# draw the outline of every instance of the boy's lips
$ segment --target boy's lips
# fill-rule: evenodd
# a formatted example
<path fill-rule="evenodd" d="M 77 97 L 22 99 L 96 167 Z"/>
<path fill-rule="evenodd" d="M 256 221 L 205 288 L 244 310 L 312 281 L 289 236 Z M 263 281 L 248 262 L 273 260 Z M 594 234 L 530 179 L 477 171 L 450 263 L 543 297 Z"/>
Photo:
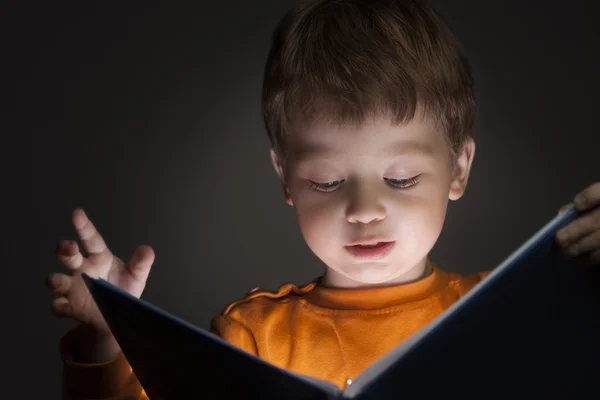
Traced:
<path fill-rule="evenodd" d="M 386 258 L 389 254 L 395 245 L 395 241 L 389 241 L 385 242 L 371 242 L 367 247 L 363 247 L 364 243 L 347 246 L 345 248 L 354 258 L 362 260 L 380 260 Z"/>
<path fill-rule="evenodd" d="M 347 246 L 366 245 L 374 245 L 380 243 L 389 242 L 393 242 L 390 240 L 386 240 L 385 238 L 379 237 L 371 237 L 369 238 L 363 238 L 351 243 Z"/>

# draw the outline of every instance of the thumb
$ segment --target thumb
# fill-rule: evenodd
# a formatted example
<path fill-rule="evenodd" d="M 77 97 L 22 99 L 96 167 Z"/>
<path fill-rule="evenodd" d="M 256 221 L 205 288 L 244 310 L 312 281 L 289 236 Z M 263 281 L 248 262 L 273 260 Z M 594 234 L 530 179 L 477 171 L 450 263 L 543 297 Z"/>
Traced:
<path fill-rule="evenodd" d="M 146 281 L 150 271 L 152 265 L 155 259 L 155 255 L 154 251 L 151 246 L 143 245 L 137 248 L 134 252 L 127 267 L 127 268 L 134 279 L 142 282 Z"/>

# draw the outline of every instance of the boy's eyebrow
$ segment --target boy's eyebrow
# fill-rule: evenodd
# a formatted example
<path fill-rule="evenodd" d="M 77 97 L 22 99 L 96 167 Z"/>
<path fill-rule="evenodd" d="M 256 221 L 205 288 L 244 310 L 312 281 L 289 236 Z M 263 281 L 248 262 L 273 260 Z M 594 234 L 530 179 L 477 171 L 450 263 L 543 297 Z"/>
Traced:
<path fill-rule="evenodd" d="M 420 143 L 412 142 L 399 141 L 381 150 L 377 155 L 378 156 L 384 158 L 391 158 L 399 156 L 425 156 L 430 157 L 434 155 L 433 149 L 429 146 Z M 302 160 L 317 157 L 335 157 L 338 152 L 334 149 L 326 146 L 306 143 L 294 146 L 293 157 L 297 160 Z"/>
<path fill-rule="evenodd" d="M 434 156 L 434 150 L 429 146 L 425 144 L 414 142 L 405 142 L 401 141 L 393 144 L 383 149 L 379 155 L 383 157 L 389 158 L 394 157 L 399 155 L 422 156 Z"/>

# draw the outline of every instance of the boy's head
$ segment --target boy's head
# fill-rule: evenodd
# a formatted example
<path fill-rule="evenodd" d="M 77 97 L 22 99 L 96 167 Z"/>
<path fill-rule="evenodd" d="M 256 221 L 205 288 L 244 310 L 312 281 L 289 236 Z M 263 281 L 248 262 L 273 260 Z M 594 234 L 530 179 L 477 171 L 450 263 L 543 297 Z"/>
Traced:
<path fill-rule="evenodd" d="M 287 203 L 294 206 L 303 235 L 310 248 L 327 265 L 326 282 L 336 286 L 359 286 L 402 282 L 420 277 L 426 265 L 427 255 L 437 240 L 442 228 L 448 199 L 457 200 L 464 192 L 474 154 L 475 105 L 470 67 L 450 29 L 434 10 L 422 2 L 410 0 L 317 0 L 302 3 L 286 15 L 277 27 L 265 69 L 262 104 L 264 118 L 271 145 L 271 158 L 282 183 Z M 374 240 L 395 242 L 386 255 L 359 256 L 351 245 Z"/>

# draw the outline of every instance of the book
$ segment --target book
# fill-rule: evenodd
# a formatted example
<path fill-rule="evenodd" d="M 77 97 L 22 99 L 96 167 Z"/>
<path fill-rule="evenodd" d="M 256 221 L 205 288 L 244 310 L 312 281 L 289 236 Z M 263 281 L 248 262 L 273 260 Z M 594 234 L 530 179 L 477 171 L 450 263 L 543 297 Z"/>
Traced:
<path fill-rule="evenodd" d="M 105 281 L 83 274 L 86 284 L 138 379 L 151 400 L 196 398 L 317 400 L 348 399 L 370 400 L 454 397 L 464 398 L 578 398 L 597 391 L 596 383 L 600 369 L 600 268 L 574 264 L 555 243 L 555 232 L 581 214 L 571 207 L 549 221 L 501 263 L 484 279 L 430 323 L 364 370 L 344 389 L 325 381 L 288 371 L 235 347 L 222 339 L 142 299 L 138 299 Z"/>

